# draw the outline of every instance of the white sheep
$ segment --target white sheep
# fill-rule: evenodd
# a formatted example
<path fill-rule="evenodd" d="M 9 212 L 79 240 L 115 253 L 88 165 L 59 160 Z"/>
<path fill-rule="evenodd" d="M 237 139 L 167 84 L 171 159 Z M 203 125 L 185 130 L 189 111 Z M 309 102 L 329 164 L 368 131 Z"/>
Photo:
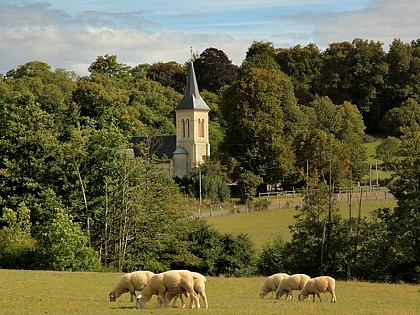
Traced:
<path fill-rule="evenodd" d="M 191 272 L 194 278 L 194 290 L 202 299 L 204 303 L 204 306 L 207 310 L 208 306 L 208 302 L 205 289 L 206 279 L 202 274 L 195 272 Z M 176 300 L 179 298 L 181 301 L 181 307 L 185 309 L 185 304 L 183 299 L 183 295 L 188 298 L 188 293 L 186 292 L 183 293 L 178 295 L 170 294 L 168 291 L 166 294 L 166 299 L 168 303 L 173 299 L 174 299 L 172 306 L 175 307 Z"/>
<path fill-rule="evenodd" d="M 276 273 L 266 278 L 264 282 L 261 290 L 259 295 L 261 299 L 262 298 L 270 292 L 276 292 L 281 280 L 290 276 L 286 273 Z"/>
<path fill-rule="evenodd" d="M 163 305 L 167 307 L 169 306 L 165 297 L 165 293 L 176 295 L 186 292 L 190 295 L 190 308 L 194 307 L 200 308 L 198 297 L 194 290 L 194 278 L 191 272 L 186 270 L 171 270 L 154 275 L 142 291 L 137 297 L 137 308 L 141 309 L 150 300 L 153 295 L 158 295 L 158 300 L 156 306 L 158 308 Z"/>
<path fill-rule="evenodd" d="M 286 299 L 290 297 L 292 300 L 293 298 L 292 290 L 302 290 L 305 285 L 310 278 L 308 275 L 304 274 L 294 274 L 290 276 L 283 278 L 280 282 L 278 287 L 276 291 L 276 299 L 278 299 L 285 294 L 286 294 Z"/>
<path fill-rule="evenodd" d="M 132 303 L 136 294 L 135 290 L 140 291 L 143 289 L 154 274 L 153 272 L 149 271 L 135 271 L 130 273 L 123 275 L 113 290 L 109 293 L 109 297 L 111 302 L 115 302 L 118 297 L 123 294 L 129 292 L 131 296 L 130 300 Z"/>
<path fill-rule="evenodd" d="M 330 292 L 332 296 L 331 303 L 336 303 L 335 286 L 335 279 L 331 277 L 327 276 L 321 276 L 309 280 L 304 287 L 300 293 L 298 297 L 300 302 L 305 299 L 312 293 L 313 298 L 313 302 L 315 302 L 315 293 L 321 302 L 321 298 L 320 293 Z"/>

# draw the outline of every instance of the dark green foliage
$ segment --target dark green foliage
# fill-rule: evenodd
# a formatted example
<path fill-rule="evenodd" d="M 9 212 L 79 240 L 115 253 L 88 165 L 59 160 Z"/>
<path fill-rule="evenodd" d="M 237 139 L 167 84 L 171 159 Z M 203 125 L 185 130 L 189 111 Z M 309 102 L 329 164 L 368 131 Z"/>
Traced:
<path fill-rule="evenodd" d="M 221 243 L 221 251 L 215 263 L 215 267 L 218 274 L 229 276 L 249 276 L 255 273 L 255 253 L 253 249 L 252 244 L 248 236 L 244 234 L 240 234 L 236 236 L 226 234 L 222 236 Z"/>
<path fill-rule="evenodd" d="M 227 184 L 227 176 L 226 172 L 225 167 L 221 165 L 219 161 L 206 157 L 200 167 L 193 170 L 191 177 L 193 186 L 189 190 L 196 198 L 200 198 L 200 172 L 201 174 L 201 199 L 210 199 L 217 203 L 226 201 L 230 196 L 230 190 Z"/>
<path fill-rule="evenodd" d="M 322 59 L 321 51 L 319 49 L 316 45 L 311 43 L 304 47 L 297 45 L 289 49 L 277 49 L 276 60 L 279 65 L 281 70 L 290 77 L 295 88 L 295 94 L 298 99 L 300 104 L 306 105 L 313 101 L 314 95 L 314 84 L 319 75 Z"/>
<path fill-rule="evenodd" d="M 106 55 L 97 59 L 89 68 L 91 76 L 82 78 L 61 68 L 53 71 L 49 65 L 40 61 L 29 62 L 7 73 L 0 83 L 0 268 L 43 268 L 59 270 L 85 270 L 96 268 L 98 261 L 108 268 L 119 270 L 150 269 L 156 271 L 177 268 L 196 270 L 206 274 L 235 276 L 251 274 L 255 269 L 255 255 L 248 237 L 217 233 L 203 223 L 190 218 L 179 190 L 153 156 L 135 161 L 124 154 L 130 135 L 174 134 L 174 109 L 185 88 L 185 67 L 174 63 L 160 63 L 132 68 L 117 62 L 116 56 Z M 383 158 L 385 167 L 396 171 L 391 189 L 398 202 L 397 209 L 378 209 L 371 218 L 352 218 L 347 222 L 335 215 L 335 207 L 328 193 L 313 196 L 297 217 L 291 243 L 267 245 L 258 263 L 267 274 L 271 265 L 290 272 L 327 273 L 340 278 L 358 278 L 366 280 L 419 282 L 419 198 L 418 123 L 420 51 L 419 39 L 407 45 L 396 39 L 387 54 L 380 43 L 357 39 L 350 43 L 332 43 L 324 53 L 312 45 L 276 50 L 272 43 L 254 42 L 249 49 L 237 77 L 236 70 L 223 52 L 209 48 L 196 61 L 196 74 L 200 73 L 200 87 L 220 94 L 203 91 L 202 95 L 211 108 L 210 125 L 212 157 L 225 161 L 226 170 L 214 160 L 203 165 L 203 196 L 217 202 L 229 198 L 226 182 L 237 182 L 242 169 L 243 201 L 251 199 L 260 180 L 244 179 L 249 174 L 257 174 L 266 183 L 295 184 L 303 179 L 308 160 L 310 176 L 331 184 L 361 178 L 367 171 L 362 141 L 366 127 L 369 132 L 380 131 L 397 136 L 403 140 L 390 138 L 378 148 L 378 157 Z M 197 175 L 194 186 L 185 185 L 186 193 L 197 192 Z M 282 257 L 268 254 L 281 251 Z"/>
<path fill-rule="evenodd" d="M 223 86 L 231 84 L 237 77 L 238 71 L 238 67 L 232 64 L 232 63 L 224 52 L 215 48 L 206 48 L 194 62 L 194 67 L 198 85 L 201 90 L 206 90 L 215 93 Z"/>
<path fill-rule="evenodd" d="M 394 210 L 391 217 L 389 230 L 395 237 L 392 244 L 393 256 L 392 273 L 397 279 L 401 279 L 412 282 L 420 282 L 420 198 L 420 157 L 418 153 L 420 152 L 420 127 L 416 126 L 405 130 L 400 148 L 399 154 L 401 158 L 397 164 L 396 176 L 391 187 L 391 192 L 398 201 L 398 205 Z"/>
<path fill-rule="evenodd" d="M 284 265 L 285 258 L 284 257 L 284 248 L 285 244 L 282 238 L 278 238 L 268 242 L 264 245 L 262 250 L 256 262 L 257 274 L 267 276 L 269 276 L 276 273 L 285 272 Z"/>
<path fill-rule="evenodd" d="M 17 211 L 7 208 L 3 208 L 2 216 L 0 219 L 0 223 L 2 227 L 0 230 L 0 268 L 27 269 L 32 267 L 27 263 L 31 261 L 35 251 L 36 241 L 31 235 L 30 209 L 23 203 L 18 204 Z"/>
<path fill-rule="evenodd" d="M 401 143 L 400 139 L 393 137 L 388 137 L 382 140 L 380 144 L 376 147 L 376 151 L 375 158 L 382 160 L 383 164 L 381 166 L 384 170 L 392 171 L 396 169 L 396 163 L 398 159 L 398 155 L 399 147 Z"/>
<path fill-rule="evenodd" d="M 222 234 L 212 229 L 203 221 L 197 220 L 192 226 L 188 239 L 190 242 L 190 251 L 200 259 L 200 263 L 190 268 L 204 274 L 212 275 L 239 276 L 248 276 L 253 274 L 255 265 L 255 252 L 252 244 L 247 235 L 240 234 L 236 236 L 229 234 Z"/>
<path fill-rule="evenodd" d="M 295 217 L 296 223 L 291 228 L 292 236 L 292 240 L 285 244 L 283 255 L 285 258 L 284 268 L 291 273 L 298 273 L 303 271 L 310 276 L 325 275 L 329 275 L 337 277 L 343 277 L 344 266 L 345 267 L 343 242 L 345 238 L 345 225 L 338 213 L 338 207 L 332 194 L 326 185 L 321 185 L 315 190 L 306 196 L 306 202 L 303 207 L 298 209 L 298 213 Z"/>
<path fill-rule="evenodd" d="M 66 271 L 73 271 L 94 270 L 98 268 L 99 261 L 96 253 L 88 244 L 88 239 L 85 234 L 81 231 L 80 227 L 77 223 L 73 222 L 71 216 L 65 213 L 63 209 L 55 209 L 54 218 L 49 222 L 44 222 L 43 227 L 43 232 L 38 235 L 37 240 L 37 249 L 35 255 L 36 259 L 34 264 L 37 269 L 59 270 Z"/>
<path fill-rule="evenodd" d="M 241 168 L 263 177 L 265 183 L 277 183 L 294 171 L 294 164 L 295 158 L 289 143 L 284 140 L 284 117 L 283 108 L 291 102 L 295 102 L 293 95 L 293 88 L 288 78 L 278 70 L 269 70 L 257 68 L 252 68 L 243 73 L 241 78 L 223 91 L 220 108 L 226 127 L 226 136 L 221 149 L 240 162 Z"/>
<path fill-rule="evenodd" d="M 152 64 L 147 70 L 147 78 L 160 83 L 163 86 L 172 88 L 179 93 L 184 94 L 187 80 L 187 68 L 173 61 L 165 63 L 160 62 Z"/>
<path fill-rule="evenodd" d="M 240 173 L 237 183 L 239 189 L 241 193 L 241 200 L 243 203 L 248 205 L 249 202 L 253 200 L 256 196 L 257 191 L 257 187 L 262 183 L 262 178 L 259 176 L 250 172 L 247 171 Z"/>
<path fill-rule="evenodd" d="M 88 69 L 92 76 L 94 76 L 98 74 L 110 77 L 122 77 L 128 75 L 130 70 L 130 67 L 124 64 L 117 62 L 117 55 L 110 55 L 106 54 L 105 56 L 98 56 L 95 62 L 92 63 L 88 68 Z"/>
<path fill-rule="evenodd" d="M 387 112 L 383 118 L 382 123 L 382 130 L 386 135 L 395 136 L 401 136 L 403 128 L 407 128 L 415 126 L 420 126 L 420 104 L 415 100 L 410 98 L 406 101 L 402 103 L 400 107 L 394 108 Z"/>

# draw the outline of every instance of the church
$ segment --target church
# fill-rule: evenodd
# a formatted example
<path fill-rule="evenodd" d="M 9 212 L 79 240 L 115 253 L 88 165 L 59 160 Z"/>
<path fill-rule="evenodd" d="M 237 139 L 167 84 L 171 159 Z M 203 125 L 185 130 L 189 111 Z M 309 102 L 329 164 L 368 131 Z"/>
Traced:
<path fill-rule="evenodd" d="M 167 165 L 170 176 L 182 178 L 186 175 L 188 177 L 193 169 L 203 162 L 204 156 L 210 156 L 210 149 L 208 123 L 210 108 L 200 96 L 193 65 L 191 61 L 188 75 L 185 94 L 179 104 L 175 107 L 176 121 L 176 135 L 165 135 L 153 137 L 150 142 L 150 151 L 159 158 L 167 157 L 168 160 Z M 132 138 L 132 142 L 135 144 L 145 141 L 146 137 L 137 136 Z M 134 149 L 135 155 L 139 154 Z"/>

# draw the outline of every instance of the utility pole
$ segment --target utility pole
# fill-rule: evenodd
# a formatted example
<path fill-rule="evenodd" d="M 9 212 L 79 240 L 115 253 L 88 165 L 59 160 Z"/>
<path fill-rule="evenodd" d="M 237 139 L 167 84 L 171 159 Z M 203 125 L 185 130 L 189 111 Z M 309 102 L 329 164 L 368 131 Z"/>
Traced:
<path fill-rule="evenodd" d="M 199 164 L 199 216 L 201 219 L 201 212 L 202 200 L 201 181 L 201 167 Z"/>

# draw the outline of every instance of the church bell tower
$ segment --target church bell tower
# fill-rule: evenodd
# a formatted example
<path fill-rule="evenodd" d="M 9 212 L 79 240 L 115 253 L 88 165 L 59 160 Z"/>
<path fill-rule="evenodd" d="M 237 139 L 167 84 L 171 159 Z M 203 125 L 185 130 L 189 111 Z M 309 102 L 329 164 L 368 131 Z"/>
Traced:
<path fill-rule="evenodd" d="M 193 64 L 191 61 L 187 82 L 185 95 L 175 109 L 176 117 L 176 149 L 173 158 L 174 175 L 180 177 L 189 176 L 190 172 L 202 162 L 205 155 L 210 156 L 210 149 L 208 125 L 208 115 L 210 108 L 200 96 L 194 69 Z"/>

